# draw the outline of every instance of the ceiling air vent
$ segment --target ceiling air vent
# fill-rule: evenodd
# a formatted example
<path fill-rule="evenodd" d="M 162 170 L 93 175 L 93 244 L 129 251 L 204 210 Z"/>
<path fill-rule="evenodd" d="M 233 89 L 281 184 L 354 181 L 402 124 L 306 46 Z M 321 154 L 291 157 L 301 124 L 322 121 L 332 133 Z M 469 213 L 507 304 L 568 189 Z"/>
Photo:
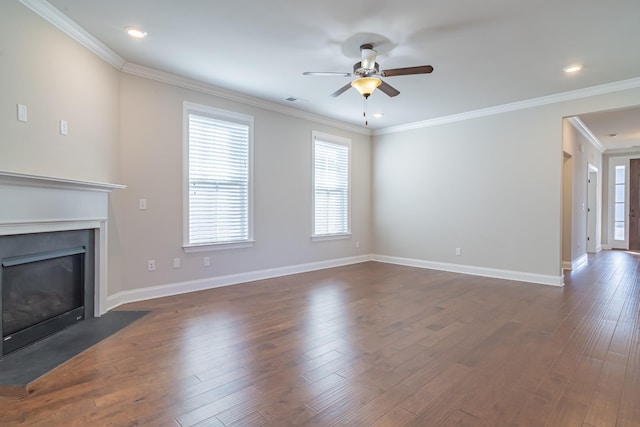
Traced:
<path fill-rule="evenodd" d="M 290 96 L 286 98 L 283 99 L 286 101 L 293 103 L 303 103 L 307 102 L 306 100 L 292 96 Z"/>

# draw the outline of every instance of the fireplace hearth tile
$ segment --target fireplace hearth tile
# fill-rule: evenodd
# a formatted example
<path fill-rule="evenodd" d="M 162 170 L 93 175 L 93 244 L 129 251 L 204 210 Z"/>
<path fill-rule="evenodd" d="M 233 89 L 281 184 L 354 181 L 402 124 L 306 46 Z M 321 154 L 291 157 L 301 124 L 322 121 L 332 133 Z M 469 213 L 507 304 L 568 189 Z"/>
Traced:
<path fill-rule="evenodd" d="M 112 311 L 100 317 L 88 319 L 73 325 L 55 334 L 15 352 L 7 355 L 0 359 L 0 395 L 21 397 L 28 395 L 30 385 L 36 380 L 97 343 L 144 316 L 149 311 Z"/>

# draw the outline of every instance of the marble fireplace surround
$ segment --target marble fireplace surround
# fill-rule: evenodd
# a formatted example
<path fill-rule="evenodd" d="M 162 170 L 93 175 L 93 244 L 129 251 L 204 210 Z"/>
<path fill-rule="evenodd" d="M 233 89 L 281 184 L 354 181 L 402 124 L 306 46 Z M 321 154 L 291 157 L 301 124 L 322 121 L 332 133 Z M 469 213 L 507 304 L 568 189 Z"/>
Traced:
<path fill-rule="evenodd" d="M 107 312 L 107 235 L 109 195 L 112 190 L 127 188 L 126 186 L 115 184 L 84 181 L 0 171 L 0 236 L 19 234 L 86 229 L 93 229 L 95 233 L 95 316 L 98 317 Z"/>

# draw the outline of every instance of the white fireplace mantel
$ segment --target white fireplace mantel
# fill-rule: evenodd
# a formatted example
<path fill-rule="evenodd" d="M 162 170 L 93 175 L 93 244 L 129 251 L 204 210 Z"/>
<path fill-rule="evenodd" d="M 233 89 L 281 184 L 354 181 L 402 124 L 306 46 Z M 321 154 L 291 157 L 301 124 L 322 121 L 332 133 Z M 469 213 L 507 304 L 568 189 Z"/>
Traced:
<path fill-rule="evenodd" d="M 95 266 L 96 275 L 95 280 L 95 315 L 99 316 L 107 312 L 107 230 L 109 193 L 114 190 L 127 188 L 123 185 L 66 179 L 0 171 L 0 236 L 7 235 L 83 229 L 95 229 L 95 251 L 96 255 Z"/>

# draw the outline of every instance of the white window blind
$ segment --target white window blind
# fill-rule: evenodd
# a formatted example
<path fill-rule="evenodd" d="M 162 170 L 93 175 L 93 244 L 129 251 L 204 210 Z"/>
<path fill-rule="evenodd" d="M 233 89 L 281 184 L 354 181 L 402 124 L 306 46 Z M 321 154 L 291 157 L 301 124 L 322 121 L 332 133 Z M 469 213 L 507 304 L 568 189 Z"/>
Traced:
<path fill-rule="evenodd" d="M 251 126 L 248 122 L 189 112 L 188 117 L 188 245 L 200 245 L 241 242 L 250 240 L 250 138 Z"/>
<path fill-rule="evenodd" d="M 350 232 L 349 210 L 350 166 L 350 141 L 341 141 L 337 142 L 330 137 L 314 135 L 314 236 L 346 234 Z"/>

